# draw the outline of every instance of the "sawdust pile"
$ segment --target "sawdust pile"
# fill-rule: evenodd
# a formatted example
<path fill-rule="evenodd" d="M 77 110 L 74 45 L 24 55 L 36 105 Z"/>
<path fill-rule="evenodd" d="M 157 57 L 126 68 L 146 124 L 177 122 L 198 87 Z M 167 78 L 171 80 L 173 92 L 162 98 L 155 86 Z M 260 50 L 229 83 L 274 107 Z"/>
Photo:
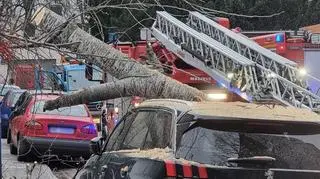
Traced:
<path fill-rule="evenodd" d="M 192 111 L 190 113 L 201 115 L 222 117 L 239 118 L 257 119 L 276 120 L 285 120 L 306 121 L 315 121 L 320 120 L 320 115 L 317 114 L 307 109 L 300 109 L 292 107 L 288 107 L 277 105 L 259 105 L 250 103 L 234 102 L 204 102 L 200 103 L 194 103 L 191 107 Z"/>
<path fill-rule="evenodd" d="M 155 149 L 143 150 L 138 149 L 128 150 L 124 150 L 114 151 L 110 153 L 115 153 L 123 155 L 130 157 L 136 157 L 153 159 L 160 160 L 174 159 L 174 155 L 171 149 L 167 148 L 163 149 L 159 148 L 153 148 Z"/>

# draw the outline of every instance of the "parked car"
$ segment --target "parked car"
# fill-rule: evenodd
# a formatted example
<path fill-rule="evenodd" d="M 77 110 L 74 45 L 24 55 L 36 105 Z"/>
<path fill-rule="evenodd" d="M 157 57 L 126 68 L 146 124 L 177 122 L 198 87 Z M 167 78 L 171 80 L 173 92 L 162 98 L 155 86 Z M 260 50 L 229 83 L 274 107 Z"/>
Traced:
<path fill-rule="evenodd" d="M 51 158 L 55 160 L 62 157 L 81 157 L 88 158 L 91 154 L 89 148 L 89 143 L 91 139 L 97 136 L 97 132 L 92 118 L 89 113 L 88 108 L 84 105 L 80 105 L 69 107 L 65 107 L 50 111 L 43 111 L 43 107 L 46 101 L 54 99 L 58 97 L 58 95 L 46 94 L 31 94 L 28 92 L 22 94 L 18 100 L 19 106 L 15 108 L 14 117 L 9 124 L 9 134 L 8 139 L 10 139 L 10 154 L 18 154 L 17 158 L 19 161 L 33 159 L 35 157 L 45 158 L 47 160 Z"/>
<path fill-rule="evenodd" d="M 20 89 L 20 87 L 13 85 L 8 85 L 0 84 L 0 101 L 1 103 L 2 99 L 9 90 Z"/>
<path fill-rule="evenodd" d="M 20 96 L 25 90 L 17 89 L 13 89 L 15 90 L 9 90 L 5 95 L 0 104 L 0 109 L 1 127 L 1 132 L 2 138 L 6 138 L 7 136 L 7 131 L 9 118 L 15 105 L 17 101 Z"/>
<path fill-rule="evenodd" d="M 320 178 L 320 117 L 316 114 L 306 110 L 276 106 L 272 109 L 266 106 L 237 102 L 233 103 L 221 102 L 189 102 L 178 100 L 149 100 L 141 103 L 139 107 L 125 115 L 115 128 L 103 146 L 100 136 L 95 138 L 91 141 L 91 149 L 94 153 L 77 175 L 76 178 L 86 179 L 117 178 L 136 179 L 201 178 L 208 178 L 225 179 L 238 178 L 255 179 L 262 178 L 266 179 L 275 178 L 287 179 L 298 178 Z"/>

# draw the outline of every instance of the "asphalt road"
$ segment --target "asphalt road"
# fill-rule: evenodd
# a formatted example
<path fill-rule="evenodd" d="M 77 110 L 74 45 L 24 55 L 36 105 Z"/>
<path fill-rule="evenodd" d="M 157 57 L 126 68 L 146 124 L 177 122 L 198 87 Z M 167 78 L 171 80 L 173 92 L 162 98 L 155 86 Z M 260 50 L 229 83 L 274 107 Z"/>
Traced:
<path fill-rule="evenodd" d="M 2 172 L 3 178 L 8 179 L 14 178 L 17 179 L 26 179 L 27 177 L 27 166 L 31 167 L 34 163 L 21 162 L 17 161 L 17 159 L 16 155 L 14 155 L 10 154 L 9 146 L 10 145 L 6 144 L 6 139 L 2 139 L 1 142 L 2 167 Z M 36 163 L 34 168 L 31 173 L 30 178 L 47 179 L 68 179 L 72 178 L 76 171 L 76 169 L 70 165 L 68 164 L 54 163 L 49 165 Z"/>

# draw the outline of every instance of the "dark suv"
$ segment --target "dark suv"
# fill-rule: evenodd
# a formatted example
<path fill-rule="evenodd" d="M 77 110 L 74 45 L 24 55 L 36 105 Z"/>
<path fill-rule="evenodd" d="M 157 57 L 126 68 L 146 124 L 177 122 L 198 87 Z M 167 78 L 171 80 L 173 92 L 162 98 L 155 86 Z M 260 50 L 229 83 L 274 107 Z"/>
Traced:
<path fill-rule="evenodd" d="M 84 179 L 117 178 L 129 178 L 133 179 L 152 178 L 221 178 L 225 179 L 230 178 L 263 178 L 268 179 L 283 178 L 320 178 L 320 117 L 316 114 L 306 110 L 278 106 L 272 107 L 237 102 L 233 103 L 219 102 L 190 102 L 178 100 L 150 100 L 144 102 L 137 108 L 125 116 L 119 123 L 103 146 L 100 138 L 96 138 L 91 141 L 91 148 L 94 153 L 77 175 L 76 178 Z"/>

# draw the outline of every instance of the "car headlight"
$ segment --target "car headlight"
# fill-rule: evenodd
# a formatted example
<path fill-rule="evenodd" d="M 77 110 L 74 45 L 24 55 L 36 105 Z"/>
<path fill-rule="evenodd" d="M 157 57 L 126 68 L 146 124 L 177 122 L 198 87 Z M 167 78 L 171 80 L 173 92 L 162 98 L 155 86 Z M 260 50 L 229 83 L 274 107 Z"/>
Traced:
<path fill-rule="evenodd" d="M 213 100 L 223 100 L 227 99 L 227 94 L 225 93 L 211 93 L 207 94 L 208 99 Z"/>
<path fill-rule="evenodd" d="M 307 74 L 307 70 L 304 68 L 300 68 L 299 71 L 299 75 L 301 76 L 305 76 Z"/>

